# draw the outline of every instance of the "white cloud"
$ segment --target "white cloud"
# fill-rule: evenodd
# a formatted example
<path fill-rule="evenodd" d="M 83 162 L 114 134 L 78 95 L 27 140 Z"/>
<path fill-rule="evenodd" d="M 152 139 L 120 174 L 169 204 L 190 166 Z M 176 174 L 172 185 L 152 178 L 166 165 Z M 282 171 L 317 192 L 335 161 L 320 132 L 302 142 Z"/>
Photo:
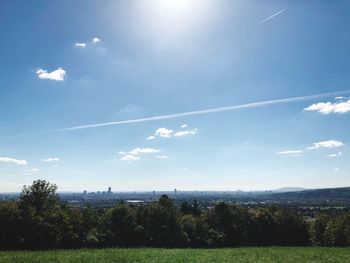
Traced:
<path fill-rule="evenodd" d="M 51 72 L 49 72 L 46 70 L 42 69 L 38 69 L 36 72 L 37 76 L 41 79 L 46 79 L 58 81 L 63 81 L 66 75 L 66 71 L 64 69 L 60 68 L 57 69 Z"/>
<path fill-rule="evenodd" d="M 334 140 L 326 140 L 328 141 L 324 141 L 313 143 L 313 146 L 308 147 L 307 149 L 310 150 L 322 148 L 335 148 L 339 147 L 344 146 L 344 143 L 340 141 Z"/>
<path fill-rule="evenodd" d="M 334 168 L 333 171 L 335 172 L 339 171 L 339 168 Z"/>
<path fill-rule="evenodd" d="M 169 157 L 165 155 L 159 155 L 157 156 L 156 157 L 156 158 L 161 159 L 168 159 Z"/>
<path fill-rule="evenodd" d="M 334 158 L 341 156 L 342 156 L 342 152 L 337 152 L 339 153 L 335 153 L 327 155 L 327 157 Z"/>
<path fill-rule="evenodd" d="M 278 154 L 289 155 L 301 154 L 302 152 L 302 150 L 285 150 L 287 151 L 283 151 L 277 152 Z"/>
<path fill-rule="evenodd" d="M 85 48 L 86 47 L 86 43 L 81 42 L 83 43 L 76 42 L 78 43 L 75 43 L 75 46 L 81 48 Z"/>
<path fill-rule="evenodd" d="M 101 41 L 98 37 L 94 37 L 92 40 L 92 42 L 96 44 L 101 42 Z"/>
<path fill-rule="evenodd" d="M 38 172 L 40 170 L 36 168 L 31 168 L 33 169 L 24 170 L 24 174 L 28 176 L 29 176 Z"/>
<path fill-rule="evenodd" d="M 169 138 L 174 137 L 172 136 L 179 137 L 189 135 L 195 135 L 197 131 L 197 129 L 186 130 L 174 131 L 173 130 L 162 127 L 163 128 L 159 128 L 155 131 L 154 135 L 147 137 L 147 140 L 152 140 L 158 137 Z M 180 127 L 183 128 L 187 127 L 187 124 L 184 124 Z"/>
<path fill-rule="evenodd" d="M 181 124 L 181 128 L 185 128 L 189 126 L 187 124 L 183 124 L 182 126 Z"/>
<path fill-rule="evenodd" d="M 334 98 L 336 99 L 334 100 L 342 100 L 346 98 L 342 96 L 338 96 Z"/>
<path fill-rule="evenodd" d="M 337 154 L 331 154 L 326 156 L 329 157 L 334 158 L 338 156 Z"/>
<path fill-rule="evenodd" d="M 60 159 L 56 157 L 52 157 L 52 158 L 41 159 L 41 161 L 46 162 L 59 162 L 60 160 Z"/>
<path fill-rule="evenodd" d="M 128 161 L 130 162 L 141 159 L 138 155 L 143 154 L 157 153 L 161 151 L 160 150 L 151 148 L 142 148 L 138 147 L 127 153 L 123 151 L 119 152 L 119 154 L 123 155 L 125 155 L 120 158 L 121 161 Z M 157 156 L 157 158 L 162 158 L 164 159 L 168 157 L 166 156 Z"/>
<path fill-rule="evenodd" d="M 193 129 L 191 130 L 179 131 L 174 134 L 174 136 L 178 137 L 190 135 L 195 135 L 197 131 L 197 129 Z"/>
<path fill-rule="evenodd" d="M 141 158 L 133 155 L 128 155 L 130 154 L 126 155 L 120 158 L 121 161 L 128 161 L 130 162 L 135 161 L 140 159 Z"/>
<path fill-rule="evenodd" d="M 170 138 L 172 134 L 174 131 L 170 129 L 164 128 L 158 128 L 155 132 L 155 136 L 159 136 L 165 138 Z"/>
<path fill-rule="evenodd" d="M 332 113 L 345 113 L 350 112 L 350 99 L 346 101 L 334 102 L 336 103 L 326 102 L 322 102 L 310 105 L 309 107 L 305 108 L 304 107 L 304 111 L 316 111 L 324 115 Z"/>
<path fill-rule="evenodd" d="M 0 162 L 11 163 L 17 164 L 20 165 L 27 165 L 27 161 L 25 160 L 21 160 L 8 157 L 0 157 Z"/>
<path fill-rule="evenodd" d="M 152 153 L 156 153 L 160 152 L 160 150 L 151 148 L 135 148 L 135 149 L 129 152 L 132 155 L 145 154 Z"/>

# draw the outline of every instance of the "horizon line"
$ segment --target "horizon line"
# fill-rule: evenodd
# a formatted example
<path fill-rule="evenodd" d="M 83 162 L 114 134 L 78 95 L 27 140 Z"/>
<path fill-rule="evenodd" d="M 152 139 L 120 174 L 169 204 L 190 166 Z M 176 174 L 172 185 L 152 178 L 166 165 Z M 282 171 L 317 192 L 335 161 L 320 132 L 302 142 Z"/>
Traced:
<path fill-rule="evenodd" d="M 254 192 L 259 192 L 274 191 L 286 188 L 299 188 L 303 189 L 297 191 L 314 190 L 330 189 L 343 188 L 349 188 L 350 186 L 318 187 L 310 187 L 310 188 L 299 186 L 283 186 L 281 187 L 266 189 L 242 190 L 244 189 L 226 190 L 183 190 L 176 188 L 177 192 L 211 192 L 247 192 L 245 193 Z M 170 190 L 117 190 L 111 192 L 115 194 L 122 193 L 151 193 L 155 191 L 155 193 L 164 192 L 174 192 L 174 189 Z M 57 194 L 63 193 L 72 194 L 83 193 L 85 190 L 59 191 L 58 189 Z M 0 195 L 7 194 L 20 194 L 21 190 L 17 191 L 0 192 Z M 105 190 L 89 190 L 91 191 L 86 190 L 89 193 L 104 192 L 102 191 L 108 192 Z M 290 191 L 293 192 L 295 191 Z"/>

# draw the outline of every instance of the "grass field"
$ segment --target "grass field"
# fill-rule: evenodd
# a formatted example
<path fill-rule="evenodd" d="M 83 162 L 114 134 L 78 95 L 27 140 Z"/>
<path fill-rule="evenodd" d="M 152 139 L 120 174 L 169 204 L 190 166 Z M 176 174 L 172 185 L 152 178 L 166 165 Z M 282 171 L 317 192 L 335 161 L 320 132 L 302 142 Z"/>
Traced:
<path fill-rule="evenodd" d="M 35 251 L 37 252 L 22 251 L 0 252 L 0 262 L 46 262 L 101 262 L 130 263 L 169 262 L 204 262 L 202 263 L 211 262 L 281 262 L 285 263 L 292 262 L 296 262 L 300 263 L 307 262 L 336 262 L 343 263 L 350 262 L 350 248 L 319 248 L 267 247 L 265 248 L 248 248 L 202 249 L 155 249 L 151 248 L 129 249 L 93 249 L 71 250 L 45 251 Z"/>

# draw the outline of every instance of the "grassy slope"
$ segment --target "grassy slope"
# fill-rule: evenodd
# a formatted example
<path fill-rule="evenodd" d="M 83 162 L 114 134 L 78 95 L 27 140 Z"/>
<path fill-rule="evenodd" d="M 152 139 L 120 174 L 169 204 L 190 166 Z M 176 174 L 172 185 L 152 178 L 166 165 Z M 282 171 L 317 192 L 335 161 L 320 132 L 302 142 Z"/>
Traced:
<path fill-rule="evenodd" d="M 136 262 L 148 263 L 149 262 L 187 262 L 276 262 L 281 262 L 285 263 L 292 262 L 313 262 L 317 263 L 322 262 L 350 262 L 350 248 L 302 248 L 280 247 L 268 247 L 266 248 L 243 248 L 221 249 L 125 249 L 96 249 L 68 250 L 33 252 L 22 251 L 18 252 L 0 252 L 0 262 L 14 262 L 18 263 L 23 262 L 111 262 L 119 263 Z"/>

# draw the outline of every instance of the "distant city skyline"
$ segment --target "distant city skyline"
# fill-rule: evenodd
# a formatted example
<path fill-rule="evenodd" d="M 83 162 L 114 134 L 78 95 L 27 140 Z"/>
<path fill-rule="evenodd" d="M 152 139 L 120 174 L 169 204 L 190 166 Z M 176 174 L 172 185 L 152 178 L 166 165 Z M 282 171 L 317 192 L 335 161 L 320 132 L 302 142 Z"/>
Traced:
<path fill-rule="evenodd" d="M 58 185 L 60 191 L 78 192 L 109 191 L 182 191 L 193 190 L 204 191 L 267 190 L 288 187 L 321 188 L 350 186 L 349 146 L 350 142 L 350 49 L 350 2 L 308 1 L 303 2 L 285 1 L 146 0 L 114 1 L 35 1 L 0 1 L 0 31 L 3 40 L 0 45 L 0 192 L 17 192 L 37 179 L 43 179 Z"/>

